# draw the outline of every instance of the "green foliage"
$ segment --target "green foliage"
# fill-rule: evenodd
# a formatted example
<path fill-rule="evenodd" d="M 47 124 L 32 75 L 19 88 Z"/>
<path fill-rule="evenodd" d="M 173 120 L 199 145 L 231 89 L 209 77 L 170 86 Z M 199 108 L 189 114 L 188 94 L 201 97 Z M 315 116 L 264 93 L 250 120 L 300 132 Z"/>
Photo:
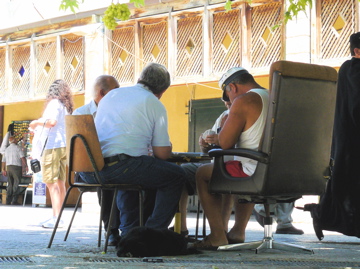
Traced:
<path fill-rule="evenodd" d="M 284 15 L 284 21 L 285 25 L 288 21 L 288 20 L 292 20 L 293 18 L 297 18 L 299 12 L 304 12 L 306 15 L 306 8 L 308 5 L 310 9 L 312 6 L 312 0 L 289 0 L 289 5 Z"/>
<path fill-rule="evenodd" d="M 284 15 L 284 23 L 287 23 L 287 21 L 297 17 L 300 12 L 306 12 L 306 8 L 307 6 L 312 7 L 312 1 L 314 0 L 289 0 L 289 5 Z M 77 8 L 78 10 L 79 8 L 79 2 L 83 3 L 85 1 L 83 0 L 61 0 L 60 9 L 61 10 L 67 10 L 69 7 L 71 11 L 75 13 Z M 136 8 L 144 7 L 145 5 L 145 0 L 130 0 L 130 3 L 133 3 Z M 232 0 L 227 0 L 225 6 L 225 10 L 227 11 L 231 10 L 231 8 Z M 108 14 L 106 20 L 109 21 L 114 21 L 116 17 L 110 18 L 112 16 Z M 253 0 L 247 0 L 248 3 L 251 4 Z M 123 10 L 125 11 L 125 7 L 123 6 Z M 113 2 L 112 5 L 116 5 Z M 128 6 L 125 4 L 121 4 L 126 6 Z M 110 5 L 108 9 L 107 8 L 108 11 L 111 5 Z M 118 5 L 120 5 L 119 2 Z M 124 15 L 123 18 L 125 18 Z"/>
<path fill-rule="evenodd" d="M 116 4 L 112 3 L 108 8 L 105 13 L 103 20 L 107 28 L 111 29 L 115 29 L 116 25 L 116 19 L 124 20 L 128 20 L 130 16 L 130 12 L 128 6 L 125 4 Z M 306 10 L 307 6 L 312 7 L 313 0 L 289 0 L 289 5 L 284 15 L 283 23 L 286 24 L 290 20 L 296 18 L 300 12 L 304 12 L 306 15 Z M 71 11 L 75 13 L 75 9 L 79 9 L 79 2 L 83 3 L 85 0 L 62 0 L 59 9 L 62 10 L 67 10 L 69 7 Z M 145 0 L 130 0 L 130 3 L 133 3 L 136 8 L 139 8 L 145 6 Z M 226 11 L 232 10 L 231 9 L 232 0 L 227 0 L 225 6 Z M 248 3 L 251 4 L 253 0 L 247 0 Z M 275 28 L 279 27 L 281 23 L 273 27 Z"/>
<path fill-rule="evenodd" d="M 231 2 L 232 4 L 231 0 L 227 0 L 226 4 L 225 5 L 225 9 L 226 11 L 230 11 L 231 9 Z"/>
<path fill-rule="evenodd" d="M 78 9 L 79 9 L 78 3 L 79 5 L 80 1 L 80 0 L 61 0 L 61 3 L 59 8 L 60 10 L 64 10 L 64 11 L 68 9 L 69 7 L 70 9 L 74 14 L 75 12 L 75 8 Z M 84 0 L 81 0 L 81 1 L 83 4 Z"/>
<path fill-rule="evenodd" d="M 134 3 L 134 5 L 137 9 L 138 8 L 145 6 L 145 0 L 130 0 L 130 3 Z"/>

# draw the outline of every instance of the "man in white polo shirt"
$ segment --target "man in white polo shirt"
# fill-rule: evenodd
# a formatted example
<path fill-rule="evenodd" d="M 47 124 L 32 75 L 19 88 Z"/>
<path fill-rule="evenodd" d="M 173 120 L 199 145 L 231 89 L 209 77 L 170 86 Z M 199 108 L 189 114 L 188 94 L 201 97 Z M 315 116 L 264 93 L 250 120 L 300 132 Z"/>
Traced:
<path fill-rule="evenodd" d="M 164 106 L 159 100 L 170 85 L 170 75 L 165 67 L 156 63 L 150 63 L 144 68 L 136 85 L 112 90 L 103 98 L 98 107 L 95 124 L 105 162 L 105 166 L 100 173 L 105 183 L 137 184 L 147 189 L 156 191 L 155 205 L 152 213 L 145 223 L 147 227 L 158 229 L 167 229 L 177 209 L 185 178 L 185 172 L 180 166 L 166 161 L 171 155 L 172 147 L 169 139 L 167 114 Z M 121 214 L 121 235 L 125 235 L 130 229 L 139 225 L 138 202 L 137 194 L 129 191 L 119 191 L 117 198 L 117 204 Z M 96 181 L 92 173 L 84 173 L 86 183 L 95 183 Z M 154 156 L 148 156 L 148 150 L 151 146 Z"/>

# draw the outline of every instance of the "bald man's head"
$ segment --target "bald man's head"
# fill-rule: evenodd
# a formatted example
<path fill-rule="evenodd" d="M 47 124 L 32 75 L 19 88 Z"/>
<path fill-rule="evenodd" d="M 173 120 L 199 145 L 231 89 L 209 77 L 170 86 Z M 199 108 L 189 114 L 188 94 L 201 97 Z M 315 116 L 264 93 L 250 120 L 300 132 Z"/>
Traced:
<path fill-rule="evenodd" d="M 94 101 L 95 101 L 97 105 L 101 99 L 111 90 L 117 88 L 121 87 L 120 86 L 117 80 L 113 76 L 109 75 L 102 75 L 98 77 L 97 77 L 95 81 L 94 88 Z"/>

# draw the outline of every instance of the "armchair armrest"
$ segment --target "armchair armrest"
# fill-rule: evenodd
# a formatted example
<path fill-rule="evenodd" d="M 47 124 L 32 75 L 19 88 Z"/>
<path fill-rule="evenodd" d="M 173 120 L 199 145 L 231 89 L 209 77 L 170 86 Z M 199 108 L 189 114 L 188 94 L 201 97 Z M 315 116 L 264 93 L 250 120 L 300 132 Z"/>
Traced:
<path fill-rule="evenodd" d="M 236 149 L 229 149 L 225 150 L 219 149 L 213 149 L 209 151 L 209 156 L 212 157 L 219 157 L 227 155 L 244 157 L 252 159 L 258 161 L 262 163 L 268 163 L 268 155 L 262 152 L 252 150 L 248 149 L 238 148 L 234 148 Z"/>

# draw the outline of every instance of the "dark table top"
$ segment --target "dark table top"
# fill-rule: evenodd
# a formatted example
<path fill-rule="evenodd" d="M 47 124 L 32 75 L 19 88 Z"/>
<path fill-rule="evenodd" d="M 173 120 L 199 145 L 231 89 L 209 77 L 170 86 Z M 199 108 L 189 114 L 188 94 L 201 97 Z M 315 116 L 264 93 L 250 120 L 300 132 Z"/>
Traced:
<path fill-rule="evenodd" d="M 172 162 L 183 163 L 192 162 L 196 162 L 209 161 L 213 159 L 207 155 L 201 152 L 173 152 L 172 155 L 167 161 Z"/>

